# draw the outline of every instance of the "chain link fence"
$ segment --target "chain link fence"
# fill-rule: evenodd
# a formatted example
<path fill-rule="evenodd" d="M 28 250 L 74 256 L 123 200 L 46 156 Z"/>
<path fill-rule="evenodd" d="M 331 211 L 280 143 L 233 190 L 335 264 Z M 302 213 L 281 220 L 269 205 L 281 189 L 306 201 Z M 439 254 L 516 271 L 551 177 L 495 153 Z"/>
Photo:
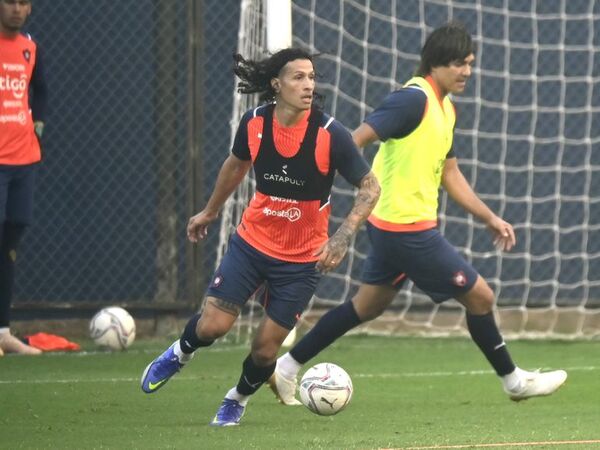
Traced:
<path fill-rule="evenodd" d="M 229 148 L 232 87 L 231 56 L 236 47 L 239 16 L 239 1 L 127 0 L 116 2 L 109 0 L 33 0 L 33 12 L 26 29 L 42 47 L 49 87 L 49 107 L 44 144 L 44 158 L 36 188 L 35 219 L 21 247 L 14 305 L 41 304 L 162 304 L 175 302 L 190 306 L 199 303 L 205 284 L 214 267 L 215 251 L 213 241 L 194 248 L 185 240 L 186 219 L 203 204 Z"/>

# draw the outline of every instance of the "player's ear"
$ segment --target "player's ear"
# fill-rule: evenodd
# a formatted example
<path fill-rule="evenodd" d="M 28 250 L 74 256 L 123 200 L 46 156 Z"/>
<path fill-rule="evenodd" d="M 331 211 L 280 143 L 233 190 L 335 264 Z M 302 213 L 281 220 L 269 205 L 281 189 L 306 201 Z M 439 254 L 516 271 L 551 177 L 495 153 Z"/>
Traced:
<path fill-rule="evenodd" d="M 272 78 L 271 81 L 271 85 L 273 89 L 276 93 L 279 93 L 280 91 L 280 83 L 278 78 Z"/>

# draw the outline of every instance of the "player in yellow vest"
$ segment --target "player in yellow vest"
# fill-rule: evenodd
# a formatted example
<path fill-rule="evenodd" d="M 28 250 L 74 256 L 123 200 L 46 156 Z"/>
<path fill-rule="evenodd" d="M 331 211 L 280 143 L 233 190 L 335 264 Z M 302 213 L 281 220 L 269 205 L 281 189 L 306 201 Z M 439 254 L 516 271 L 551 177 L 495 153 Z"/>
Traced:
<path fill-rule="evenodd" d="M 513 362 L 493 317 L 494 293 L 487 283 L 441 234 L 437 227 L 438 192 L 441 185 L 456 203 L 483 222 L 494 236 L 494 242 L 499 249 L 509 251 L 516 243 L 513 227 L 495 214 L 479 199 L 460 170 L 452 148 L 455 111 L 449 95 L 463 92 L 475 58 L 475 46 L 465 28 L 458 23 L 450 23 L 435 30 L 428 38 L 421 52 L 421 61 L 415 77 L 408 81 L 403 88 L 389 94 L 353 133 L 353 139 L 359 147 L 382 141 L 373 163 L 373 170 L 381 186 L 381 196 L 367 223 L 371 248 L 363 268 L 362 283 L 353 299 L 326 313 L 310 332 L 287 353 L 278 359 L 276 371 L 269 384 L 284 404 L 299 404 L 295 398 L 296 378 L 301 366 L 350 329 L 381 314 L 391 302 L 406 279 L 410 279 L 437 304 L 454 297 L 466 308 L 467 327 L 473 339 L 499 376 L 505 392 L 514 401 L 551 394 L 563 384 L 568 374 L 562 370 L 540 373 L 521 370 Z"/>

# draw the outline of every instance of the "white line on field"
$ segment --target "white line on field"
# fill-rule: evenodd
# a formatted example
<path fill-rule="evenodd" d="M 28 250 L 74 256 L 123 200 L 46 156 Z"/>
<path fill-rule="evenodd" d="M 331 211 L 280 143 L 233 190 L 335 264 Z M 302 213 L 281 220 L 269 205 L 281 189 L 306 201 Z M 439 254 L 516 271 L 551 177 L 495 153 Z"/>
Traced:
<path fill-rule="evenodd" d="M 97 350 L 71 352 L 47 352 L 43 354 L 44 357 L 63 356 L 67 355 L 75 357 L 84 357 L 92 355 L 119 356 L 117 355 L 133 355 L 146 354 L 155 355 L 159 352 L 155 349 L 128 349 L 124 351 L 114 351 L 99 349 Z M 248 348 L 246 345 L 233 345 L 229 346 L 219 346 L 202 350 L 205 352 L 213 352 L 217 353 L 224 352 L 235 351 Z M 10 357 L 19 356 L 20 355 L 14 355 Z"/>
<path fill-rule="evenodd" d="M 403 447 L 395 450 L 433 450 L 466 449 L 491 448 L 524 447 L 540 447 L 551 446 L 574 445 L 581 445 L 600 444 L 600 440 L 596 439 L 590 440 L 575 440 L 553 441 L 520 442 L 497 443 L 477 444 L 447 445 L 420 446 L 416 447 Z M 393 450 L 391 449 L 384 449 L 387 450 Z"/>
<path fill-rule="evenodd" d="M 472 371 L 462 371 L 426 372 L 386 373 L 372 374 L 358 373 L 352 374 L 352 378 L 405 378 L 414 377 L 418 378 L 437 377 L 470 376 L 488 375 L 494 372 L 490 370 L 476 370 Z M 140 377 L 118 377 L 106 378 L 84 379 L 30 379 L 0 380 L 0 385 L 21 384 L 46 384 L 87 383 L 94 383 L 105 382 L 109 383 L 130 382 L 140 382 Z M 225 377 L 203 376 L 178 376 L 173 380 L 186 381 L 195 381 L 209 378 L 213 379 L 217 378 L 220 379 Z M 600 369 L 600 367 L 592 366 L 582 366 L 566 368 L 567 372 L 582 371 L 595 371 Z"/>
<path fill-rule="evenodd" d="M 493 370 L 472 370 L 470 371 L 453 371 L 425 372 L 401 373 L 390 373 L 368 374 L 361 374 L 353 375 L 353 377 L 366 378 L 388 378 L 411 377 L 435 377 L 458 376 L 471 376 L 493 374 Z M 565 369 L 567 372 L 572 371 L 592 371 L 599 370 L 599 367 L 593 366 L 581 366 L 579 367 L 573 367 Z M 549 370 L 544 368 L 542 371 Z"/>

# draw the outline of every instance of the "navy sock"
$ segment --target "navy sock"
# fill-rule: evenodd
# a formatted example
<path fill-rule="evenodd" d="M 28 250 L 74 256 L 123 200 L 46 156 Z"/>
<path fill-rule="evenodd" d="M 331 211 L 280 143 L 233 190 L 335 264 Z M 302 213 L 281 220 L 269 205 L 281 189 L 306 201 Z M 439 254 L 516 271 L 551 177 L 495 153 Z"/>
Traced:
<path fill-rule="evenodd" d="M 301 364 L 305 363 L 316 355 L 348 331 L 361 323 L 352 302 L 348 301 L 326 313 L 317 323 L 289 352 L 292 357 Z"/>
<path fill-rule="evenodd" d="M 22 224 L 18 224 L 9 222 L 5 222 L 1 227 L 0 234 L 0 328 L 9 327 L 10 321 L 10 309 L 12 301 L 15 272 L 15 265 L 18 245 L 25 231 L 26 226 Z"/>
<path fill-rule="evenodd" d="M 196 350 L 201 347 L 205 347 L 209 346 L 213 344 L 214 340 L 208 341 L 204 341 L 197 336 L 196 331 L 196 326 L 201 316 L 200 312 L 191 318 L 186 325 L 182 334 L 180 338 L 180 347 L 183 353 L 187 354 L 191 354 Z"/>
<path fill-rule="evenodd" d="M 242 373 L 236 387 L 238 392 L 243 395 L 252 395 L 268 380 L 275 370 L 276 362 L 266 367 L 258 367 L 253 361 L 250 354 L 244 361 L 242 368 Z"/>
<path fill-rule="evenodd" d="M 511 358 L 505 343 L 498 329 L 492 312 L 484 315 L 472 315 L 467 312 L 466 316 L 468 329 L 474 342 L 476 343 L 496 372 L 498 376 L 506 375 L 514 371 L 516 367 Z"/>

